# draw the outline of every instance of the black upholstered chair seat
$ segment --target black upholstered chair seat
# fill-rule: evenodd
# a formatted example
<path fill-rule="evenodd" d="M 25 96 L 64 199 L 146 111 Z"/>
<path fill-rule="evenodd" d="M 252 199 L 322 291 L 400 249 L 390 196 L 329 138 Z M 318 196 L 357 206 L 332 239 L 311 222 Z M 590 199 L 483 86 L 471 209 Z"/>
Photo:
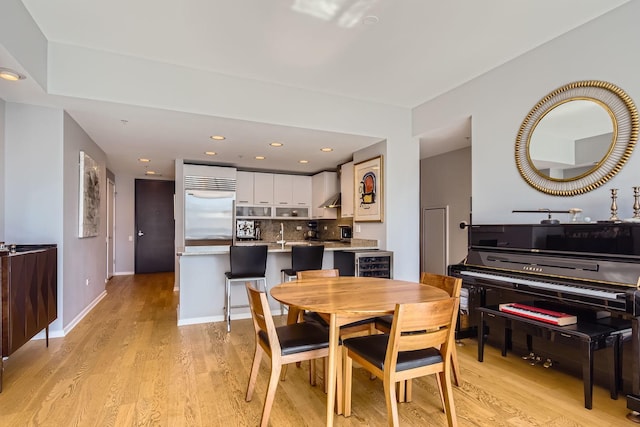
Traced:
<path fill-rule="evenodd" d="M 296 276 L 296 270 L 290 269 L 284 269 L 280 270 L 286 275 L 289 276 Z"/>
<path fill-rule="evenodd" d="M 353 351 L 359 354 L 365 359 L 379 368 L 384 371 L 384 362 L 389 339 L 388 334 L 379 334 L 360 337 L 356 337 L 344 340 L 343 345 Z M 401 371 L 434 364 L 439 363 L 443 361 L 439 350 L 434 348 L 427 348 L 429 349 L 402 352 L 398 353 L 397 371 Z"/>
<path fill-rule="evenodd" d="M 225 272 L 225 275 L 227 279 L 236 279 L 253 278 L 260 277 L 260 278 L 264 277 L 264 273 L 262 274 L 254 273 L 250 273 L 234 274 L 231 272 Z"/>
<path fill-rule="evenodd" d="M 326 348 L 329 346 L 328 339 L 329 341 L 328 331 L 324 328 L 315 323 L 310 322 L 308 323 L 305 322 L 277 327 L 276 330 L 280 344 L 283 356 L 317 349 Z M 268 344 L 268 338 L 266 332 L 260 330 L 258 334 L 263 342 Z"/>

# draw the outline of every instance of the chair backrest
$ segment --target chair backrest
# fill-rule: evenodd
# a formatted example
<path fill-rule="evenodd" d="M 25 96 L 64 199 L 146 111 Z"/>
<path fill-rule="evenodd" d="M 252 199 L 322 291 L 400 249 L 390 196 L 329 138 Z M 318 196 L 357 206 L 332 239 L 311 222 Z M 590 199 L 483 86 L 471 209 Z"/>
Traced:
<path fill-rule="evenodd" d="M 268 245 L 242 246 L 234 246 L 236 245 L 230 247 L 230 270 L 232 276 L 246 276 L 261 277 L 265 275 L 266 269 L 267 253 Z"/>
<path fill-rule="evenodd" d="M 326 278 L 339 277 L 339 269 L 321 269 L 319 270 L 309 270 L 297 271 L 296 275 L 298 279 L 305 279 Z"/>
<path fill-rule="evenodd" d="M 253 287 L 250 281 L 245 284 L 247 291 L 248 299 L 257 340 L 259 341 L 259 335 L 263 334 L 267 337 L 269 344 L 269 348 L 272 354 L 280 354 L 281 350 L 275 326 L 267 299 L 266 293 L 258 290 Z"/>
<path fill-rule="evenodd" d="M 324 251 L 324 245 L 295 245 L 291 247 L 292 251 L 291 257 L 292 259 L 292 268 L 294 271 L 315 270 L 322 269 L 322 263 Z"/>
<path fill-rule="evenodd" d="M 454 343 L 459 299 L 454 297 L 449 299 L 418 303 L 398 304 L 395 311 L 384 365 L 395 371 L 399 352 L 431 348 L 439 348 L 444 363 L 449 364 L 451 356 L 451 347 Z"/>
<path fill-rule="evenodd" d="M 444 290 L 452 297 L 460 297 L 460 295 L 462 284 L 462 279 L 449 276 L 435 274 L 423 272 L 422 271 L 420 279 L 420 283 L 436 287 L 440 289 Z"/>

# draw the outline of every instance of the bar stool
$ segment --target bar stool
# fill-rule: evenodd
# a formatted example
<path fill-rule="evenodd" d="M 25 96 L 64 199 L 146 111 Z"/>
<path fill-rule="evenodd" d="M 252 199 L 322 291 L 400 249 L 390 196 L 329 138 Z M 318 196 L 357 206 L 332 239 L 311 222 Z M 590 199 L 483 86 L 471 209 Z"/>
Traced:
<path fill-rule="evenodd" d="M 266 277 L 267 245 L 243 246 L 234 246 L 230 246 L 230 272 L 225 272 L 225 320 L 227 324 L 227 332 L 230 332 L 230 309 L 234 308 L 249 307 L 249 305 L 231 305 L 231 284 L 235 282 L 262 281 L 264 285 L 264 291 L 268 292 L 267 282 Z"/>
<path fill-rule="evenodd" d="M 313 270 L 318 270 L 322 269 L 322 263 L 324 251 L 324 245 L 295 245 L 291 247 L 291 251 L 292 269 L 282 269 L 282 282 L 289 281 L 295 279 L 298 271 Z"/>

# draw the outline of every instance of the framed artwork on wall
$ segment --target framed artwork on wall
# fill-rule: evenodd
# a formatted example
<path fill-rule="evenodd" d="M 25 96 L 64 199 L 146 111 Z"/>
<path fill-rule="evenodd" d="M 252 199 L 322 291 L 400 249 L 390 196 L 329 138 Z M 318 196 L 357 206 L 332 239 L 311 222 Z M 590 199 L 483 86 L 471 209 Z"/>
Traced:
<path fill-rule="evenodd" d="M 99 215 L 100 199 L 100 176 L 98 163 L 83 151 L 80 151 L 80 158 L 79 195 L 79 238 L 93 237 L 98 235 L 100 219 Z"/>
<path fill-rule="evenodd" d="M 354 211 L 354 222 L 383 222 L 384 189 L 383 186 L 383 160 L 382 155 L 354 164 L 354 188 L 356 205 Z"/>

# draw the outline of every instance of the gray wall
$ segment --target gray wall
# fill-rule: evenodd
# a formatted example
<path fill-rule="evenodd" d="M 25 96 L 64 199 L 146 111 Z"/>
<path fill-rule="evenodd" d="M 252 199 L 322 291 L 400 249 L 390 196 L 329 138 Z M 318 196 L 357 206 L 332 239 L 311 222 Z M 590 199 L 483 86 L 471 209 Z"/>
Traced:
<path fill-rule="evenodd" d="M 4 100 L 0 99 L 0 241 L 5 241 L 5 216 L 4 212 L 5 200 L 5 174 L 6 168 L 5 161 L 6 163 L 5 146 L 5 104 Z"/>
<path fill-rule="evenodd" d="M 64 248 L 62 252 L 64 269 L 63 280 L 63 293 L 64 297 L 63 312 L 64 327 L 75 324 L 84 314 L 83 312 L 103 295 L 105 291 L 106 265 L 106 155 L 79 126 L 69 115 L 64 113 L 64 148 L 63 153 L 64 183 L 64 203 L 63 208 Z M 94 159 L 99 165 L 100 199 L 100 222 L 98 237 L 79 238 L 79 153 L 81 149 Z"/>
<path fill-rule="evenodd" d="M 449 206 L 449 264 L 460 262 L 467 255 L 467 230 L 458 228 L 461 221 L 469 221 L 471 189 L 471 147 L 420 160 L 420 186 L 421 208 L 425 208 Z M 422 242 L 422 247 L 428 246 L 429 242 Z"/>
<path fill-rule="evenodd" d="M 5 136 L 5 163 L 4 172 L 6 177 L 4 213 L 5 217 L 5 241 L 25 244 L 52 243 L 58 244 L 58 318 L 50 327 L 52 336 L 61 335 L 72 327 L 104 293 L 104 286 L 106 274 L 106 223 L 101 220 L 99 236 L 82 239 L 78 238 L 79 208 L 79 151 L 84 150 L 100 164 L 101 195 L 106 195 L 105 165 L 107 156 L 70 117 L 59 109 L 12 103 L 6 103 Z M 101 196 L 100 217 L 105 218 L 105 199 Z"/>
<path fill-rule="evenodd" d="M 58 245 L 58 318 L 50 327 L 52 334 L 57 335 L 63 328 L 63 313 L 62 302 L 64 298 L 62 253 L 64 249 L 63 226 L 63 112 L 57 109 L 12 103 L 6 103 L 5 132 L 5 177 L 5 238 L 7 242 L 26 244 L 52 243 Z"/>
<path fill-rule="evenodd" d="M 413 133 L 418 135 L 458 118 L 472 116 L 472 186 L 474 223 L 537 223 L 543 218 L 538 214 L 512 214 L 511 209 L 526 209 L 549 208 L 555 210 L 564 210 L 575 207 L 584 209 L 584 215 L 596 219 L 607 219 L 610 214 L 610 188 L 619 188 L 618 198 L 619 216 L 626 219 L 632 216 L 633 193 L 631 187 L 639 184 L 640 155 L 637 149 L 621 172 L 604 186 L 584 195 L 569 197 L 553 197 L 537 191 L 523 181 L 516 168 L 514 158 L 515 139 L 520 125 L 532 107 L 551 91 L 572 81 L 593 79 L 608 81 L 624 89 L 636 102 L 640 102 L 640 88 L 637 71 L 640 67 L 640 56 L 632 53 L 637 50 L 640 33 L 637 18 L 640 14 L 640 1 L 629 3 L 483 75 L 414 109 L 413 114 Z M 569 221 L 567 215 L 558 219 Z"/>

